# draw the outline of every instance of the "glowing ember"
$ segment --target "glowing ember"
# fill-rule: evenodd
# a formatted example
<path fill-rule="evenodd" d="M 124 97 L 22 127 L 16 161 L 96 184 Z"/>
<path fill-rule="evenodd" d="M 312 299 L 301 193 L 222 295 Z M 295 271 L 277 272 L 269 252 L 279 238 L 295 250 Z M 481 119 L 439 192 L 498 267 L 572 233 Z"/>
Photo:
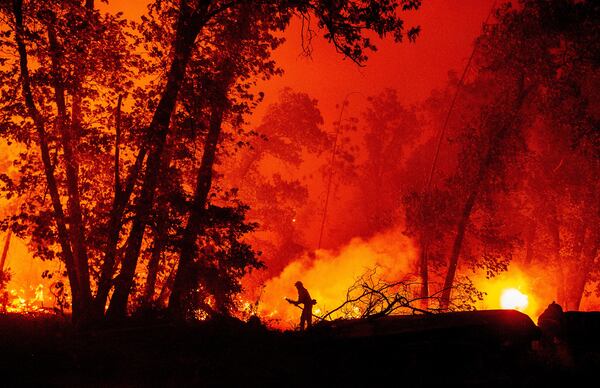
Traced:
<path fill-rule="evenodd" d="M 528 296 L 523 294 L 519 290 L 512 288 L 503 291 L 500 299 L 501 307 L 504 309 L 515 309 L 521 311 L 525 309 L 528 305 Z"/>

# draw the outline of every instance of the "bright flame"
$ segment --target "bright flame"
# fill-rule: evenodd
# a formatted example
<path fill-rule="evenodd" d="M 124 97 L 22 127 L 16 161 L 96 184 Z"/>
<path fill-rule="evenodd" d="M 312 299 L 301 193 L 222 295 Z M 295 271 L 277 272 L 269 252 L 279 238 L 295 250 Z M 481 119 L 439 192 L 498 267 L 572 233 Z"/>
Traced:
<path fill-rule="evenodd" d="M 504 309 L 515 309 L 521 311 L 526 309 L 528 305 L 528 296 L 522 293 L 518 290 L 514 288 L 510 288 L 503 291 L 500 300 L 501 307 Z"/>
<path fill-rule="evenodd" d="M 51 312 L 51 309 L 47 309 L 44 305 L 44 284 L 38 284 L 34 289 L 31 285 L 29 292 L 22 288 L 17 290 L 12 288 L 7 294 L 7 303 L 2 306 L 2 308 L 5 312 L 27 314 L 47 313 Z M 32 297 L 27 297 L 28 293 L 36 295 Z"/>
<path fill-rule="evenodd" d="M 553 294 L 555 290 L 548 286 L 549 283 L 544 269 L 539 269 L 530 267 L 525 271 L 521 269 L 519 265 L 513 263 L 506 271 L 498 274 L 495 277 L 489 278 L 482 274 L 473 277 L 473 283 L 479 290 L 485 293 L 482 301 L 477 304 L 477 309 L 515 309 L 529 316 L 535 321 L 539 315 L 547 305 L 546 300 L 552 301 Z"/>
<path fill-rule="evenodd" d="M 379 273 L 390 279 L 398 279 L 414 271 L 417 253 L 410 239 L 403 234 L 401 227 L 378 234 L 368 239 L 355 238 L 338 250 L 319 249 L 312 255 L 307 254 L 289 264 L 278 277 L 272 278 L 264 283 L 264 291 L 260 299 L 258 315 L 269 322 L 270 326 L 281 328 L 290 328 L 299 322 L 300 310 L 286 301 L 285 296 L 296 299 L 295 281 L 301 280 L 317 303 L 313 310 L 313 314 L 320 315 L 337 307 L 345 301 L 349 287 L 367 271 L 378 267 Z M 351 316 L 360 317 L 362 312 L 356 307 L 350 312 Z"/>

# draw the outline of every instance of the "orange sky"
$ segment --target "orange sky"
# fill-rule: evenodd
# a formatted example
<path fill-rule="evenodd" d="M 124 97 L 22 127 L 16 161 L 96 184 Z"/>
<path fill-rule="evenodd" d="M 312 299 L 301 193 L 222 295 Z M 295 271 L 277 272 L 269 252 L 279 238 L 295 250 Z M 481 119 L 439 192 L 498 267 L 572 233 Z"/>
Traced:
<path fill-rule="evenodd" d="M 470 55 L 474 38 L 481 32 L 481 27 L 491 7 L 492 0 L 463 0 L 459 1 L 437 0 L 426 0 L 419 11 L 407 14 L 409 25 L 416 24 L 421 25 L 423 31 L 415 44 L 408 43 L 396 44 L 391 38 L 378 42 L 379 51 L 370 55 L 370 60 L 364 68 L 359 67 L 351 61 L 343 59 L 328 43 L 321 39 L 315 41 L 312 59 L 300 57 L 300 36 L 298 27 L 293 25 L 287 34 L 287 42 L 275 55 L 284 66 L 285 76 L 270 83 L 275 90 L 284 86 L 289 86 L 306 92 L 318 99 L 325 111 L 340 103 L 348 92 L 357 92 L 367 95 L 375 94 L 387 87 L 397 88 L 408 103 L 427 97 L 431 89 L 442 86 L 446 80 L 448 71 L 452 69 L 461 71 Z M 360 95 L 353 95 L 352 100 L 361 99 Z"/>
<path fill-rule="evenodd" d="M 480 33 L 483 22 L 489 13 L 494 0 L 424 0 L 420 11 L 406 13 L 407 25 L 421 25 L 422 31 L 416 43 L 395 44 L 390 38 L 378 43 L 379 51 L 371 55 L 366 67 L 360 68 L 352 62 L 344 59 L 323 39 L 314 39 L 312 59 L 301 56 L 300 31 L 298 23 L 293 23 L 286 34 L 287 41 L 274 55 L 285 71 L 284 76 L 270 81 L 260 87 L 267 93 L 266 102 L 256 113 L 260 116 L 265 106 L 276 97 L 277 91 L 286 86 L 306 92 L 320 101 L 320 107 L 329 123 L 337 116 L 335 106 L 340 103 L 349 92 L 355 92 L 350 99 L 351 105 L 355 103 L 360 105 L 365 96 L 377 93 L 387 86 L 398 89 L 406 102 L 414 102 L 426 98 L 432 89 L 443 86 L 450 70 L 462 71 L 471 52 L 473 39 Z M 126 17 L 136 19 L 143 13 L 148 0 L 130 0 L 122 2 L 113 2 L 108 8 L 112 11 L 123 11 Z M 99 3 L 100 8 L 106 9 L 106 5 Z"/>

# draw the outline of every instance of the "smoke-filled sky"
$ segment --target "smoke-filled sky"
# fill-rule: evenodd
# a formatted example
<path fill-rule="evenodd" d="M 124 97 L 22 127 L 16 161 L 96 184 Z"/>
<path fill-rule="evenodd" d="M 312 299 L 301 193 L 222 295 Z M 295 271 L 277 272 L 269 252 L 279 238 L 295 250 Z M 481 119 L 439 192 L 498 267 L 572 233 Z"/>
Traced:
<path fill-rule="evenodd" d="M 494 0 L 463 0 L 459 1 L 437 0 L 425 0 L 419 11 L 406 13 L 407 26 L 420 25 L 422 30 L 417 42 L 396 44 L 391 38 L 378 42 L 378 52 L 372 53 L 366 66 L 361 68 L 352 62 L 343 58 L 333 47 L 320 37 L 314 39 L 312 58 L 302 56 L 301 44 L 300 23 L 294 23 L 285 34 L 287 42 L 274 53 L 276 58 L 285 71 L 284 75 L 261 86 L 268 96 L 266 102 L 257 112 L 258 117 L 269 102 L 275 100 L 278 90 L 288 86 L 307 93 L 320 101 L 320 108 L 328 122 L 335 117 L 335 104 L 340 104 L 348 93 L 356 92 L 349 99 L 351 104 L 361 104 L 360 100 L 387 87 L 398 89 L 404 101 L 409 103 L 426 98 L 431 90 L 442 86 L 447 78 L 448 71 L 462 71 L 471 52 L 473 40 L 481 32 L 481 28 L 493 5 Z M 136 19 L 144 13 L 148 0 L 130 0 L 125 2 L 113 2 L 108 6 L 111 11 L 122 11 L 127 18 Z"/>

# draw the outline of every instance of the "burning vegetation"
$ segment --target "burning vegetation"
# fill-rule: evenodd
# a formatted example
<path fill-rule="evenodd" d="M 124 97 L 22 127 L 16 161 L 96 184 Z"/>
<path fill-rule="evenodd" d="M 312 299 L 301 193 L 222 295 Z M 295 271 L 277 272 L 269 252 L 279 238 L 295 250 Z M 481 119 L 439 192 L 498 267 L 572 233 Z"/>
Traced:
<path fill-rule="evenodd" d="M 450 69 L 445 80 L 430 91 L 395 87 L 391 75 L 406 69 L 388 64 L 378 74 L 388 88 L 363 87 L 348 80 L 332 86 L 327 74 L 303 74 L 301 82 L 287 82 L 283 72 L 295 65 L 287 51 L 295 33 L 304 58 L 324 48 L 358 67 L 369 65 L 377 46 L 390 50 L 421 50 L 437 32 L 430 6 L 418 0 L 283 0 L 279 1 L 159 0 L 116 2 L 85 0 L 0 0 L 0 338 L 7 385 L 74 385 L 93 375 L 95 385 L 229 385 L 283 378 L 288 386 L 319 382 L 376 385 L 378 375 L 417 383 L 447 384 L 449 377 L 463 385 L 555 382 L 556 373 L 568 380 L 596 373 L 600 343 L 600 276 L 600 104 L 600 6 L 592 0 L 545 0 L 477 1 L 487 15 L 474 41 L 455 41 L 471 49 L 462 69 Z M 316 85 L 341 91 L 341 101 L 313 92 Z M 136 9 L 136 18 L 118 8 Z M 277 91 L 271 85 L 279 79 L 284 87 Z M 517 380 L 530 371 L 530 380 Z"/>
<path fill-rule="evenodd" d="M 517 309 L 535 319 L 552 299 L 568 310 L 598 309 L 600 221 L 599 180 L 599 8 L 591 1 L 524 0 L 497 4 L 490 12 L 461 76 L 451 72 L 446 83 L 422 101 L 408 102 L 407 91 L 391 89 L 350 92 L 334 109 L 321 112 L 325 104 L 299 89 L 286 88 L 266 96 L 261 89 L 287 67 L 276 58 L 288 27 L 301 25 L 303 49 L 309 55 L 317 29 L 340 55 L 360 65 L 366 64 L 375 36 L 418 43 L 419 27 L 408 22 L 421 1 L 297 1 L 253 2 L 149 1 L 141 19 L 133 21 L 94 1 L 50 1 L 4 0 L 0 2 L 0 137 L 0 207 L 4 240 L 0 273 L 2 312 L 67 314 L 82 328 L 106 321 L 119 322 L 131 315 L 166 315 L 177 320 L 201 320 L 223 316 L 255 317 L 275 328 L 295 328 L 300 312 L 284 300 L 294 294 L 293 284 L 301 279 L 317 302 L 312 311 L 317 321 L 485 309 Z"/>

